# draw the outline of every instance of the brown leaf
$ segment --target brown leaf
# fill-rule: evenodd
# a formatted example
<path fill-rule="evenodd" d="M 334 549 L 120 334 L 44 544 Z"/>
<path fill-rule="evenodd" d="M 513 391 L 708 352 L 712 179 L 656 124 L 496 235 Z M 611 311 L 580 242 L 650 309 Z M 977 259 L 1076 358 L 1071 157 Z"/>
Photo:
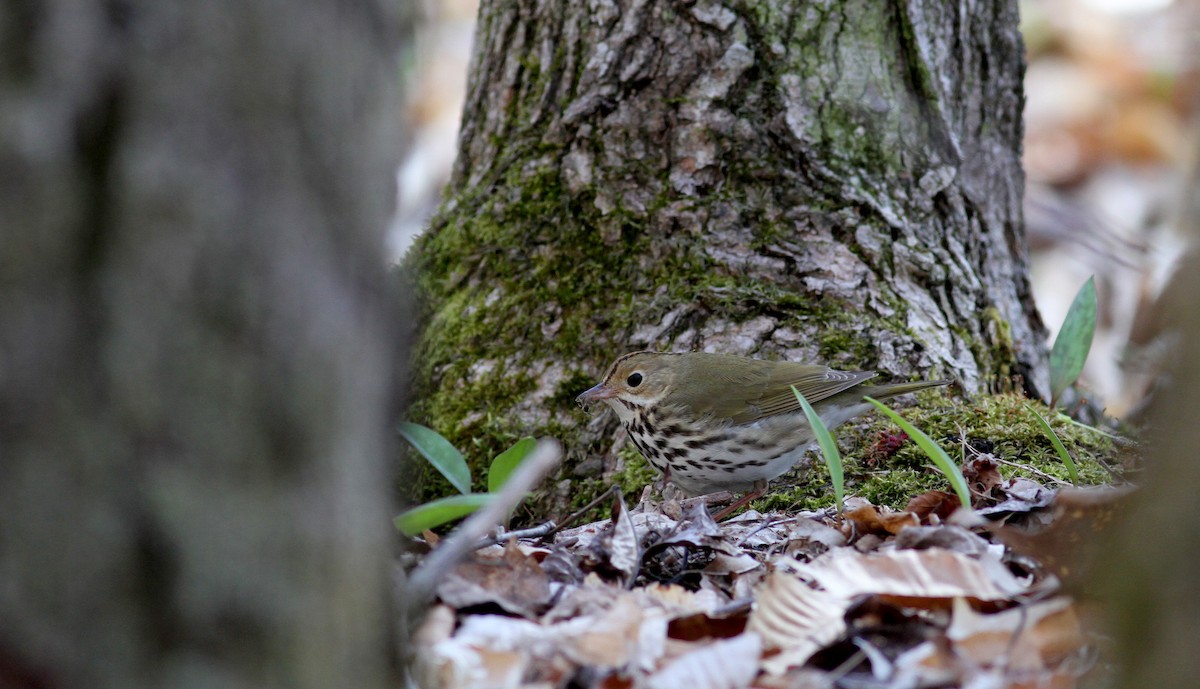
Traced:
<path fill-rule="evenodd" d="M 922 642 L 897 656 L 893 664 L 895 669 L 890 686 L 904 687 L 927 686 L 950 686 L 960 684 L 960 664 L 943 639 Z"/>
<path fill-rule="evenodd" d="M 626 583 L 630 582 L 636 574 L 640 564 L 640 545 L 638 536 L 630 517 L 622 495 L 618 494 L 614 499 L 612 518 L 613 527 L 607 542 L 609 553 L 609 563 L 613 569 L 621 573 Z"/>
<path fill-rule="evenodd" d="M 1034 533 L 1007 526 L 995 529 L 996 536 L 1008 546 L 1040 563 L 1056 575 L 1069 590 L 1076 590 L 1092 567 L 1100 550 L 1109 542 L 1106 533 L 1127 507 L 1134 488 L 1105 486 L 1084 488 L 1063 488 L 1056 494 L 1051 507 L 1052 515 L 1050 525 Z"/>
<path fill-rule="evenodd" d="M 667 624 L 666 615 L 660 609 L 639 606 L 635 595 L 623 591 L 609 610 L 593 619 L 577 618 L 561 625 L 566 642 L 564 650 L 574 660 L 582 665 L 619 668 L 624 667 L 648 669 L 663 655 Z"/>
<path fill-rule="evenodd" d="M 873 505 L 866 505 L 845 513 L 844 518 L 851 523 L 858 534 L 872 534 L 884 536 L 893 535 L 910 526 L 916 525 L 920 522 L 914 514 L 907 512 L 886 512 Z"/>
<path fill-rule="evenodd" d="M 956 494 L 939 490 L 931 490 L 911 498 L 906 507 L 906 511 L 915 514 L 922 524 L 929 524 L 931 515 L 943 521 L 961 505 Z"/>
<path fill-rule="evenodd" d="M 973 502 L 985 502 L 986 497 L 991 495 L 994 488 L 1004 482 L 999 470 L 999 464 L 993 459 L 985 455 L 981 455 L 968 460 L 964 466 L 963 475 L 971 491 L 973 498 Z"/>
<path fill-rule="evenodd" d="M 1026 590 L 999 560 L 999 556 L 987 553 L 977 558 L 941 548 L 933 548 L 925 550 L 892 550 L 862 555 L 847 549 L 836 550 L 812 563 L 793 563 L 789 565 L 798 575 L 835 594 L 848 598 L 864 594 L 883 594 L 895 596 L 938 598 L 968 597 L 986 601 L 1005 600 Z"/>
<path fill-rule="evenodd" d="M 979 515 L 995 519 L 997 516 L 1020 515 L 1038 510 L 1048 505 L 1053 501 L 1056 491 L 1048 488 L 1033 480 L 1021 477 L 1017 477 L 1004 482 L 996 491 L 999 502 L 988 507 L 983 507 L 976 510 Z"/>
<path fill-rule="evenodd" d="M 845 630 L 844 614 L 850 602 L 849 598 L 811 587 L 792 574 L 782 571 L 777 571 L 768 576 L 750 616 L 747 628 L 761 636 L 765 647 L 780 649 L 780 653 L 765 658 L 762 664 L 765 671 L 775 675 L 783 674 L 790 667 L 803 665 L 814 654 L 840 638 Z"/>
<path fill-rule="evenodd" d="M 762 642 L 759 636 L 753 633 L 744 633 L 734 638 L 705 645 L 676 658 L 664 667 L 647 678 L 645 686 L 649 689 L 674 689 L 685 687 L 692 689 L 739 689 L 748 685 L 759 673 L 759 660 L 762 650 Z"/>
<path fill-rule="evenodd" d="M 707 638 L 732 638 L 742 633 L 746 628 L 751 607 L 748 600 L 744 604 L 731 606 L 724 609 L 699 612 L 674 618 L 669 622 L 667 635 L 671 639 L 686 641 L 696 641 Z"/>
<path fill-rule="evenodd" d="M 1070 598 L 1064 596 L 987 615 L 976 613 L 964 599 L 955 599 L 952 622 L 946 633 L 958 654 L 968 659 L 972 665 L 990 667 L 1003 665 L 1006 670 L 1020 672 L 1034 672 L 1056 669 L 1063 660 L 1077 654 L 1085 644 L 1082 629 Z"/>
<path fill-rule="evenodd" d="M 474 558 L 463 563 L 447 574 L 437 590 L 438 597 L 445 603 L 455 608 L 462 608 L 491 603 L 511 613 L 532 618 L 549 604 L 551 597 L 549 581 L 535 557 L 524 553 L 511 540 L 503 551 L 502 557 L 489 557 L 477 554 Z"/>
<path fill-rule="evenodd" d="M 988 542 L 978 535 L 960 526 L 948 524 L 937 526 L 919 526 L 906 529 L 895 538 L 895 547 L 914 549 L 943 548 L 974 557 L 980 557 L 988 548 Z"/>

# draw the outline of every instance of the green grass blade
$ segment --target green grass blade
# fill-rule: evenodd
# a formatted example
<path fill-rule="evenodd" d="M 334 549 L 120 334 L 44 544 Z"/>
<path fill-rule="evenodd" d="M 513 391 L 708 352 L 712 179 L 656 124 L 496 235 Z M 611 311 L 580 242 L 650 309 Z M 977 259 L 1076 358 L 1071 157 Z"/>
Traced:
<path fill-rule="evenodd" d="M 962 505 L 965 509 L 971 509 L 971 498 L 969 489 L 958 465 L 952 461 L 945 451 L 923 432 L 914 426 L 889 407 L 870 397 L 863 398 L 887 416 L 915 441 L 918 445 L 933 462 L 937 469 L 946 476 L 959 498 Z"/>
<path fill-rule="evenodd" d="M 841 517 L 844 499 L 844 469 L 837 445 L 827 428 L 805 397 L 793 385 L 791 388 L 803 410 L 818 442 L 825 462 L 829 470 L 835 494 L 837 514 Z"/>
<path fill-rule="evenodd" d="M 413 508 L 404 512 L 394 519 L 395 527 L 407 535 L 412 537 L 419 534 L 426 529 L 431 529 L 461 518 L 475 511 L 495 498 L 493 494 L 481 493 L 473 493 L 442 498 Z"/>
<path fill-rule="evenodd" d="M 1094 277 L 1088 279 L 1075 296 L 1053 345 L 1050 357 L 1051 395 L 1051 407 L 1053 407 L 1064 390 L 1076 381 L 1081 373 L 1091 347 L 1095 328 L 1097 305 Z"/>
<path fill-rule="evenodd" d="M 1089 425 L 1076 420 L 1059 411 L 1056 416 L 1057 421 L 1058 420 L 1109 438 L 1117 442 L 1127 442 L 1128 439 L 1104 429 Z"/>
<path fill-rule="evenodd" d="M 466 494 L 470 492 L 471 477 L 467 464 L 460 452 L 456 449 L 442 436 L 429 428 L 416 424 L 404 422 L 399 425 L 399 433 L 419 452 L 461 493 Z"/>
<path fill-rule="evenodd" d="M 527 436 L 521 439 L 511 447 L 495 457 L 490 466 L 488 474 L 488 491 L 494 493 L 501 489 L 511 474 L 536 447 L 536 439 Z"/>
<path fill-rule="evenodd" d="M 1025 404 L 1026 408 L 1032 413 L 1049 439 L 1060 458 L 1066 466 L 1072 484 L 1078 485 L 1079 480 L 1076 466 L 1073 459 L 1062 442 L 1046 419 L 1031 405 Z"/>

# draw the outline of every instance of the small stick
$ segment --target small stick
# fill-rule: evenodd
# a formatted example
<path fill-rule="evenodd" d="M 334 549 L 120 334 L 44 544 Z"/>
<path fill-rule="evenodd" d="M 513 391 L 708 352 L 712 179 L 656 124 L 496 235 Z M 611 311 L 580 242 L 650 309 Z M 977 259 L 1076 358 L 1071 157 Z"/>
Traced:
<path fill-rule="evenodd" d="M 1002 464 L 1025 470 L 1041 477 L 1045 479 L 1063 486 L 1069 486 L 1073 484 L 1059 479 L 1027 465 L 1017 463 L 1003 459 L 992 454 L 986 454 L 987 458 Z M 985 454 L 969 446 L 964 440 L 962 444 L 965 449 L 970 451 L 973 456 L 985 456 Z M 964 437 L 960 426 L 960 438 Z"/>
<path fill-rule="evenodd" d="M 540 525 L 523 529 L 508 531 L 484 538 L 483 540 L 476 545 L 476 549 L 488 547 L 504 542 L 514 538 L 519 539 L 529 539 L 542 538 L 551 533 L 557 528 L 556 523 L 552 521 L 548 521 Z"/>
<path fill-rule="evenodd" d="M 1002 459 L 993 455 L 989 458 L 999 463 L 1022 469 L 1062 486 L 1067 486 L 1074 485 L 1069 482 L 1057 478 L 1034 468 L 1030 466 L 1017 463 Z"/>
<path fill-rule="evenodd" d="M 540 537 L 543 540 L 553 535 L 562 530 L 612 496 L 620 492 L 619 487 L 614 484 L 596 498 L 580 509 L 568 516 L 560 525 L 556 526 Z"/>
<path fill-rule="evenodd" d="M 776 521 L 772 521 L 772 516 L 766 515 L 762 523 L 752 530 L 747 533 L 735 543 L 735 547 L 740 547 L 750 538 L 762 531 L 768 528 L 790 523 L 794 523 L 798 521 L 797 517 L 786 518 Z"/>

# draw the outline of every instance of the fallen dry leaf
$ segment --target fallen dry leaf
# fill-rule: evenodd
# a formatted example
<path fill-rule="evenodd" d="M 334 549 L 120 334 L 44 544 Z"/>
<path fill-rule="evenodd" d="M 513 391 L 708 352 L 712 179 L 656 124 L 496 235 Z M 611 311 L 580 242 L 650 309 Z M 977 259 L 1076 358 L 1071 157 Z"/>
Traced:
<path fill-rule="evenodd" d="M 1039 672 L 1056 669 L 1066 658 L 1077 655 L 1085 644 L 1080 624 L 1070 598 L 1058 597 L 1052 599 L 991 614 L 979 614 L 963 599 L 955 599 L 952 620 L 945 634 L 953 642 L 955 652 L 975 666 L 992 667 L 1002 666 L 1017 672 Z"/>
<path fill-rule="evenodd" d="M 898 687 L 935 686 L 948 686 L 960 683 L 962 674 L 959 660 L 949 649 L 949 645 L 944 639 L 940 639 L 923 642 L 899 654 L 893 662 L 893 670 L 889 686 Z"/>
<path fill-rule="evenodd" d="M 896 550 L 862 555 L 845 550 L 837 550 L 811 563 L 792 563 L 787 566 L 798 575 L 832 593 L 847 598 L 864 594 L 886 594 L 896 596 L 935 598 L 968 597 L 986 601 L 1005 600 L 1027 589 L 1005 567 L 998 556 L 988 552 L 977 558 L 942 548 L 933 548 L 925 550 Z"/>
<path fill-rule="evenodd" d="M 635 527 L 630 517 L 622 496 L 618 494 L 614 499 L 612 523 L 612 528 L 604 540 L 604 544 L 607 548 L 607 566 L 621 575 L 623 583 L 630 584 L 640 568 L 641 555 L 640 540 Z"/>
<path fill-rule="evenodd" d="M 965 463 L 963 470 L 963 475 L 971 491 L 973 507 L 979 507 L 989 502 L 988 498 L 992 497 L 993 490 L 1003 482 L 998 462 L 986 455 L 981 455 L 972 458 Z"/>
<path fill-rule="evenodd" d="M 501 557 L 489 556 L 477 553 L 474 558 L 463 563 L 447 574 L 437 589 L 437 596 L 443 602 L 458 609 L 487 604 L 494 604 L 509 612 L 532 619 L 548 605 L 552 594 L 548 579 L 535 556 L 524 552 L 515 543 L 511 542 L 501 550 Z"/>
<path fill-rule="evenodd" d="M 940 521 L 944 521 L 956 510 L 962 505 L 955 493 L 938 490 L 932 490 L 910 498 L 905 511 L 915 514 L 922 524 L 930 524 L 930 516 L 935 517 Z"/>
<path fill-rule="evenodd" d="M 920 524 L 917 516 L 909 512 L 896 512 L 868 504 L 848 512 L 844 514 L 845 523 L 852 527 L 855 534 L 871 534 L 881 536 L 895 535 L 905 528 Z"/>
<path fill-rule="evenodd" d="M 976 510 L 979 515 L 995 519 L 999 517 L 1014 514 L 1023 514 L 1040 509 L 1050 504 L 1054 499 L 1056 491 L 1048 488 L 1030 479 L 1018 477 L 1006 481 L 1000 486 L 998 491 L 1004 496 L 996 504 Z"/>
<path fill-rule="evenodd" d="M 996 529 L 995 533 L 1001 541 L 1018 552 L 1031 557 L 1057 576 L 1069 590 L 1075 590 L 1087 575 L 1100 551 L 1108 541 L 1105 534 L 1127 507 L 1134 489 L 1128 486 L 1122 487 L 1103 486 L 1082 488 L 1062 488 L 1053 499 L 1049 525 L 1037 531 L 1031 532 L 1008 526 Z"/>
<path fill-rule="evenodd" d="M 671 620 L 668 625 L 668 638 L 683 641 L 696 641 L 708 638 L 732 638 L 741 634 L 747 626 L 750 607 L 748 603 L 731 610 L 716 610 L 677 617 Z"/>
<path fill-rule="evenodd" d="M 663 653 L 666 636 L 667 616 L 661 609 L 640 605 L 633 593 L 623 592 L 607 612 L 591 619 L 580 617 L 558 625 L 560 634 L 567 640 L 562 650 L 573 660 L 582 665 L 618 668 L 630 667 L 645 670 L 652 669 Z"/>
<path fill-rule="evenodd" d="M 766 657 L 762 663 L 764 671 L 777 675 L 784 673 L 789 667 L 803 665 L 812 655 L 840 638 L 845 630 L 844 614 L 851 600 L 846 597 L 810 587 L 790 572 L 776 570 L 767 577 L 756 601 L 746 628 L 760 635 L 765 647 L 780 650 L 778 654 Z"/>
<path fill-rule="evenodd" d="M 650 675 L 646 680 L 645 686 L 649 689 L 739 689 L 748 685 L 759 672 L 759 660 L 762 650 L 762 641 L 756 633 L 748 632 L 731 639 L 718 641 L 704 646 L 676 658 L 660 670 Z"/>
<path fill-rule="evenodd" d="M 915 526 L 904 530 L 896 536 L 894 543 L 897 549 L 914 549 L 945 548 L 965 555 L 978 557 L 990 548 L 988 542 L 978 535 L 958 525 L 947 524 L 939 526 Z"/>

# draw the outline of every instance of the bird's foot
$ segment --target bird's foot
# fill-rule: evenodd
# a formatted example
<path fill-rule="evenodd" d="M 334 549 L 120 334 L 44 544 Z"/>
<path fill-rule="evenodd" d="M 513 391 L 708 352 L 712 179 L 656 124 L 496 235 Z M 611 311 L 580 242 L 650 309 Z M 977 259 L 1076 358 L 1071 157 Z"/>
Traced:
<path fill-rule="evenodd" d="M 767 486 L 767 482 L 760 481 L 755 483 L 752 489 L 731 505 L 725 508 L 712 517 L 714 521 L 720 521 L 745 506 L 752 501 L 761 497 L 766 493 Z"/>

